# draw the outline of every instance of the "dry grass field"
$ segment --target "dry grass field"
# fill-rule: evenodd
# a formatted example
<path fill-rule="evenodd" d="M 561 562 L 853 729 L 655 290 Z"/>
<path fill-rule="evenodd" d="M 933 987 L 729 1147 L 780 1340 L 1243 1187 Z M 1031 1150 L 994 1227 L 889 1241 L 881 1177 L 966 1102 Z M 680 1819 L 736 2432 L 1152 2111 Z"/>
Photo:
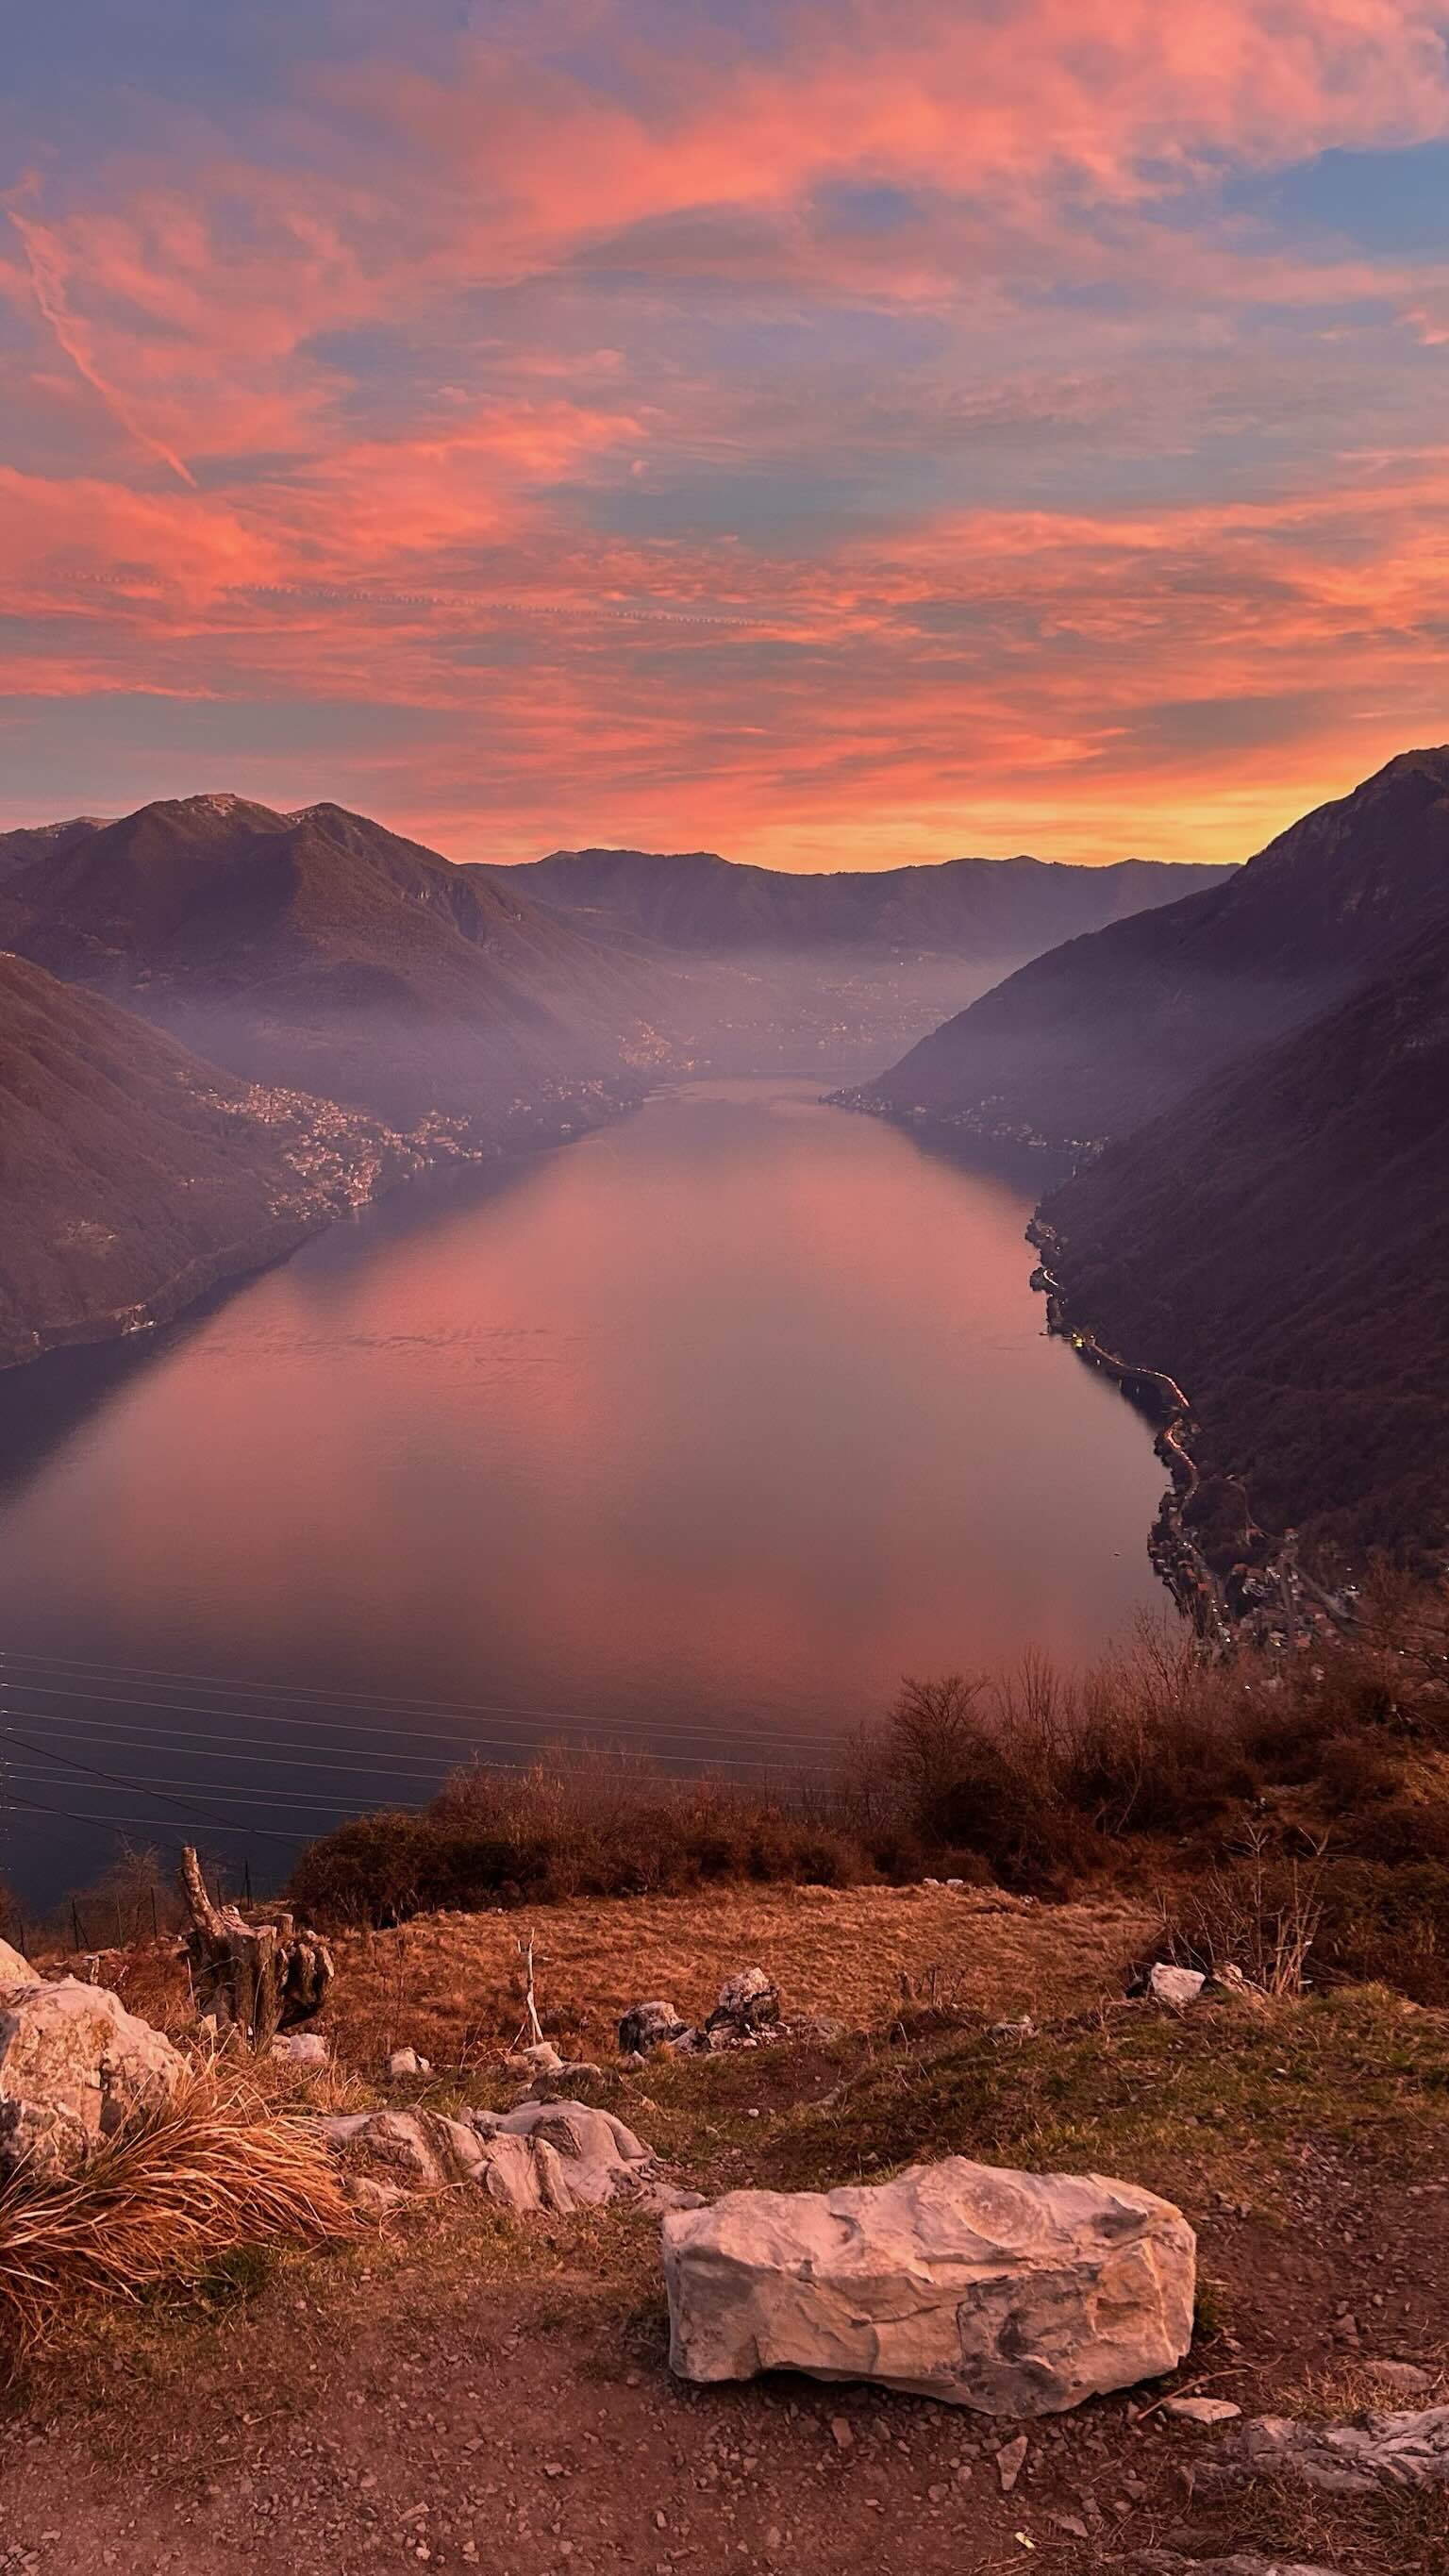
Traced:
<path fill-rule="evenodd" d="M 665 1996 L 689 2021 L 707 2012 L 727 1974 L 757 1964 L 776 1978 L 787 2014 L 826 2018 L 853 2030 L 878 2025 L 903 2001 L 903 1976 L 920 1999 L 1001 2016 L 1057 2017 L 1121 1988 L 1123 1972 L 1155 1929 L 1151 1909 L 1120 1898 L 1048 1907 L 991 1889 L 863 1887 L 844 1890 L 769 1886 L 676 1897 L 576 1900 L 521 1911 L 423 1917 L 395 1930 L 344 1935 L 336 1946 L 338 1977 L 322 2022 L 344 2064 L 373 2067 L 395 2046 L 412 2045 L 438 2066 L 484 2066 L 517 2039 L 523 2018 L 520 1944 L 533 1937 L 538 2010 L 549 2037 L 586 2055 L 612 2051 L 617 2020 L 630 2003 Z"/>

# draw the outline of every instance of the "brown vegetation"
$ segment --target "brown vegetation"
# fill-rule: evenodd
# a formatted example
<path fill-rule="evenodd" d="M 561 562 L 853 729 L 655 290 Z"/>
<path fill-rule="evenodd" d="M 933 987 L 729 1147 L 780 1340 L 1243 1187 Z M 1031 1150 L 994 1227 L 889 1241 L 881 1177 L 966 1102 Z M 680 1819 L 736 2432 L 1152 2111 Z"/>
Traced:
<path fill-rule="evenodd" d="M 330 1925 L 387 1924 L 421 1912 L 590 1896 L 675 1893 L 712 1884 L 775 1881 L 842 1883 L 874 1873 L 858 1841 L 776 1799 L 702 1778 L 674 1778 L 647 1761 L 587 1755 L 565 1748 L 552 1751 L 522 1776 L 477 1765 L 456 1773 L 424 1817 L 389 1812 L 358 1819 L 308 1847 L 288 1891 L 299 1912 Z"/>
<path fill-rule="evenodd" d="M 906 1682 L 888 1718 L 853 1742 L 834 1775 L 770 1798 L 705 1779 L 674 1779 L 650 1766 L 556 1751 L 522 1777 L 477 1769 L 456 1776 L 425 1816 L 367 1816 L 309 1847 L 292 1882 L 291 1902 L 324 1925 L 383 1928 L 420 1914 L 782 1883 L 861 1887 L 937 1875 L 1056 1901 L 1107 1882 L 1138 1893 L 1165 1888 L 1259 1926 L 1235 1936 L 1224 1918 L 1212 1938 L 1254 1982 L 1273 1921 L 1299 1917 L 1312 1864 L 1310 1979 L 1382 1978 L 1422 2003 L 1449 1998 L 1449 1594 L 1385 1583 L 1368 1596 L 1359 1638 L 1296 1655 L 1205 1664 L 1186 1630 L 1145 1625 L 1131 1648 L 1076 1676 L 1035 1657 L 1001 1681 L 959 1676 Z"/>
<path fill-rule="evenodd" d="M 709 2010 L 725 1977 L 744 1964 L 759 1964 L 778 1981 L 791 2014 L 826 2019 L 856 2031 L 879 2024 L 901 2008 L 903 1981 L 960 2009 L 1020 2014 L 1071 2011 L 1123 1983 L 1124 1971 L 1153 1933 L 1151 1907 L 1114 1898 L 1048 1909 L 990 1891 L 864 1886 L 842 1891 L 780 1886 L 605 1901 L 570 1899 L 526 1920 L 534 1934 L 537 1995 L 544 2032 L 566 2048 L 610 2058 L 618 2019 L 641 1996 L 665 1995 L 691 2020 Z M 397 2045 L 412 2044 L 440 2066 L 486 2065 L 517 2037 L 524 2022 L 518 1913 L 436 1915 L 386 1932 L 343 1934 L 338 1944 L 338 1974 L 321 2021 L 345 2062 L 376 2068 Z"/>
<path fill-rule="evenodd" d="M 354 2222 L 325 2146 L 300 2120 L 277 2115 L 238 2073 L 219 2061 L 196 2065 L 170 2100 L 101 2146 L 74 2176 L 46 2181 L 20 2170 L 0 2188 L 0 2343 L 22 2349 L 39 2339 L 79 2302 L 97 2297 L 135 2301 L 170 2279 L 204 2276 L 246 2248 L 317 2244 L 351 2233 Z"/>

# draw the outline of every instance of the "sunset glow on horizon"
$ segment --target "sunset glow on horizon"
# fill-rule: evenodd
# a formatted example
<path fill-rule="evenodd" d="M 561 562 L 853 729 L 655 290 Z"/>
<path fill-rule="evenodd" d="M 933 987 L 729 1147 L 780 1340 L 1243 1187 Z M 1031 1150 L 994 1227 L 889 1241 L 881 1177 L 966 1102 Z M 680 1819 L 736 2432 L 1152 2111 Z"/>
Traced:
<path fill-rule="evenodd" d="M 0 129 L 0 537 L 5 765 L 0 827 L 221 788 L 287 807 L 334 798 L 460 858 L 514 860 L 582 842 L 719 850 L 781 868 L 876 867 L 963 854 L 1236 859 L 1403 748 L 1449 735 L 1449 0 L 960 0 L 360 0 L 203 10 L 192 0 L 76 0 L 13 27 Z"/>

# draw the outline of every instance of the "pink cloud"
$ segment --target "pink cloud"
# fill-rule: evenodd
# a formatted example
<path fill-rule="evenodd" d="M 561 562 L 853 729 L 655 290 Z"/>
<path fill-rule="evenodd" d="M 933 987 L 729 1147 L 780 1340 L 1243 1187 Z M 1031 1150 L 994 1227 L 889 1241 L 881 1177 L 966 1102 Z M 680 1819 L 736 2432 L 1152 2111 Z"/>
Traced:
<path fill-rule="evenodd" d="M 400 18 L 390 51 L 293 74 L 265 112 L 177 120 L 170 155 L 105 150 L 67 175 L 42 151 L 0 251 L 14 461 L 0 476 L 5 604 L 29 622 L 0 679 L 32 703 L 128 692 L 191 706 L 355 708 L 345 777 L 323 780 L 287 750 L 289 802 L 330 786 L 467 856 L 579 837 L 713 841 L 791 862 L 1027 845 L 1102 857 L 1128 846 L 1229 853 L 1364 725 L 1362 764 L 1435 719 L 1449 462 L 1437 446 L 1449 263 L 1301 240 L 1214 210 L 1212 176 L 1344 147 L 1386 149 L 1449 134 L 1443 8 L 1429 0 L 1212 0 L 1176 13 L 1144 0 L 1016 0 L 1005 8 L 782 0 L 763 51 L 694 17 L 568 7 L 542 0 L 426 65 Z M 236 781 L 270 793 L 280 757 L 262 718 Z M 1193 221 L 1165 220 L 1193 186 Z"/>

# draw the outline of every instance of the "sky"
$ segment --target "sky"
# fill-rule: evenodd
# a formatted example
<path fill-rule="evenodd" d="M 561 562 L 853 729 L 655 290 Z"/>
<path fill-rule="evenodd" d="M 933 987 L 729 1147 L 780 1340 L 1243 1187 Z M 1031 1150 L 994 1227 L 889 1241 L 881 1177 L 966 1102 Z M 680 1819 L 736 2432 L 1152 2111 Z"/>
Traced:
<path fill-rule="evenodd" d="M 582 842 L 713 848 L 775 866 L 818 869 L 1031 850 L 1052 859 L 1237 858 L 1404 747 L 1449 738 L 1449 0 L 592 0 L 51 0 L 9 16 L 0 144 L 0 824 L 129 809 L 152 796 L 229 789 L 286 807 L 332 797 L 461 858 L 519 859 Z"/>

